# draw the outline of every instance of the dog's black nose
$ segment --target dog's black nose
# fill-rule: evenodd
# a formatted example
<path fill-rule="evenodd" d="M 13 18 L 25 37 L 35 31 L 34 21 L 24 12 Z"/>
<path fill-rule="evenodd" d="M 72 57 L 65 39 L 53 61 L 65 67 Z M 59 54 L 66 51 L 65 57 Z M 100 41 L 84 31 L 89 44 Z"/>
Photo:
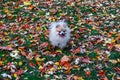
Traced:
<path fill-rule="evenodd" d="M 63 36 L 65 35 L 65 31 L 60 31 L 59 34 Z"/>
<path fill-rule="evenodd" d="M 60 34 L 64 36 L 65 34 L 66 33 L 62 33 Z"/>

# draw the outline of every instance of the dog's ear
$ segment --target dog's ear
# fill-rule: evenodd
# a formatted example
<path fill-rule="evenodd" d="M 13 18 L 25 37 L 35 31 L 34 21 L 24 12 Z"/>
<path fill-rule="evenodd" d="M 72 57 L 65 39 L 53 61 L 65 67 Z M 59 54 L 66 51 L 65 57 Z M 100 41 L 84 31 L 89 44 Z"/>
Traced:
<path fill-rule="evenodd" d="M 64 20 L 61 20 L 61 22 L 65 22 L 66 24 L 67 20 L 66 19 L 62 19 Z"/>
<path fill-rule="evenodd" d="M 61 25 L 56 25 L 56 28 L 59 28 L 60 26 Z"/>
<path fill-rule="evenodd" d="M 50 29 L 56 26 L 56 22 L 53 22 L 49 24 L 48 27 Z"/>

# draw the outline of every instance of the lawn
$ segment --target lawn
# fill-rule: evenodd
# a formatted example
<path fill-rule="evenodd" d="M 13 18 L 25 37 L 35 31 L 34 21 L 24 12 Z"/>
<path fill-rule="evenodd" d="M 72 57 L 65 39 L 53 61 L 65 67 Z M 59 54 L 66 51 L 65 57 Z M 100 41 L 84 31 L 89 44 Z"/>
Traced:
<path fill-rule="evenodd" d="M 61 1 L 55 0 L 0 0 L 0 80 L 120 80 L 120 0 L 64 0 L 59 0 Z M 55 48 L 50 44 L 48 36 L 49 34 L 49 26 L 51 22 L 59 21 L 65 19 L 68 25 L 71 30 L 71 38 L 65 49 Z"/>

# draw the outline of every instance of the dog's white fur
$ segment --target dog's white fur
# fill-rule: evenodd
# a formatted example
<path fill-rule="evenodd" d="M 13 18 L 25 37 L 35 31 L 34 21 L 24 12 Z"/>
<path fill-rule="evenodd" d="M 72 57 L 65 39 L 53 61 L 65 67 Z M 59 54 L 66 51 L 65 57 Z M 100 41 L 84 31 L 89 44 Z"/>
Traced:
<path fill-rule="evenodd" d="M 64 21 L 60 21 L 56 22 L 52 22 L 50 26 L 49 25 L 50 31 L 49 36 L 49 40 L 54 47 L 57 46 L 55 47 L 64 48 L 66 46 L 70 38 L 70 33 L 71 31 L 68 27 L 67 23 Z M 66 33 L 64 37 L 60 37 L 58 34 L 58 32 L 56 32 L 56 26 L 58 25 L 65 25 L 64 29 L 65 28 L 66 29 Z"/>

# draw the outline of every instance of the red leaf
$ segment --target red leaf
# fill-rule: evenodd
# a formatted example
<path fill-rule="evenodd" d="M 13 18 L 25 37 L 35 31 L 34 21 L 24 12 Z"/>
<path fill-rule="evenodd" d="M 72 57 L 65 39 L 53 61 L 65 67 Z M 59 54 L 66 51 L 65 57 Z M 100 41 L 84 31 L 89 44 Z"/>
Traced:
<path fill-rule="evenodd" d="M 24 43 L 24 39 L 19 39 L 18 42 L 19 44 L 23 44 Z"/>
<path fill-rule="evenodd" d="M 35 68 L 35 66 L 33 62 L 30 62 L 29 65 L 33 68 Z"/>
<path fill-rule="evenodd" d="M 114 68 L 116 72 L 120 74 L 120 68 L 119 67 L 115 67 L 117 68 Z"/>
<path fill-rule="evenodd" d="M 10 46 L 8 46 L 4 47 L 0 46 L 0 49 L 7 50 L 12 50 L 14 49 Z"/>
<path fill-rule="evenodd" d="M 30 52 L 27 56 L 27 59 L 32 60 L 33 57 L 31 53 Z"/>
<path fill-rule="evenodd" d="M 114 43 L 108 43 L 107 45 L 108 49 L 113 49 L 114 45 Z"/>
<path fill-rule="evenodd" d="M 38 37 L 39 35 L 40 34 L 35 34 L 34 37 Z"/>
<path fill-rule="evenodd" d="M 10 46 L 6 46 L 6 50 L 12 50 L 14 49 Z"/>
<path fill-rule="evenodd" d="M 18 76 L 24 73 L 24 70 L 21 69 L 16 72 L 16 73 Z"/>
<path fill-rule="evenodd" d="M 2 49 L 2 46 L 0 46 L 0 49 Z"/>
<path fill-rule="evenodd" d="M 109 79 L 105 76 L 101 78 L 99 79 L 101 80 L 107 80 Z"/>
<path fill-rule="evenodd" d="M 102 70 L 99 71 L 99 76 L 104 76 L 105 72 Z"/>
<path fill-rule="evenodd" d="M 81 37 L 80 36 L 79 34 L 75 34 L 75 36 L 77 39 Z"/>
<path fill-rule="evenodd" d="M 27 53 L 23 51 L 22 54 L 23 56 L 27 56 Z"/>
<path fill-rule="evenodd" d="M 71 64 L 68 62 L 67 61 L 64 65 L 64 67 L 69 68 L 71 67 Z"/>
<path fill-rule="evenodd" d="M 86 75 L 90 75 L 91 73 L 92 72 L 88 70 L 84 73 L 86 73 Z"/>
<path fill-rule="evenodd" d="M 88 57 L 86 57 L 82 59 L 82 62 L 87 63 L 91 62 L 90 61 Z"/>

